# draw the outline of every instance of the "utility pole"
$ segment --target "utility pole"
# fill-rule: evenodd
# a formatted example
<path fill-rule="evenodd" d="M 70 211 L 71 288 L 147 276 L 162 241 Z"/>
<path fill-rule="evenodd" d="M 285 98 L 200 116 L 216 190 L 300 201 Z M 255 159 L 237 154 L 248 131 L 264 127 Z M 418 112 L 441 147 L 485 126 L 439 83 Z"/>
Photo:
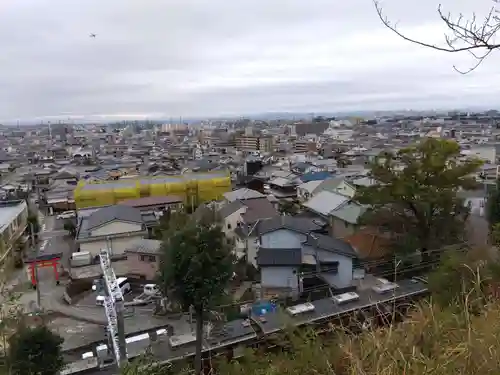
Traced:
<path fill-rule="evenodd" d="M 41 309 L 41 295 L 39 281 L 39 277 L 38 260 L 39 252 L 36 246 L 34 238 L 34 226 L 32 222 L 29 223 L 30 229 L 30 235 L 31 245 L 35 253 L 35 259 L 33 267 L 34 267 L 35 285 L 36 294 L 37 300 L 37 306 L 40 311 Z"/>
<path fill-rule="evenodd" d="M 258 219 L 248 232 L 245 237 L 245 257 L 248 263 L 249 258 L 248 255 L 249 257 L 248 251 L 249 253 L 249 239 L 253 232 L 256 228 L 260 221 L 260 219 Z"/>

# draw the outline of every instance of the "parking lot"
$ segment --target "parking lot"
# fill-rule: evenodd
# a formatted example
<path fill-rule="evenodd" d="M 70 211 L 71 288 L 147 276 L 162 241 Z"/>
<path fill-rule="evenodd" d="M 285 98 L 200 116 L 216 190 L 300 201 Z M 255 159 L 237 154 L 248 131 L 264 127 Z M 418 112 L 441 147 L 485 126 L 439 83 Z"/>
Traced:
<path fill-rule="evenodd" d="M 96 301 L 96 297 L 100 294 L 97 292 L 90 292 L 87 294 L 75 304 L 75 306 L 84 307 L 97 306 Z M 125 302 L 132 302 L 134 299 L 142 294 L 142 288 L 135 288 L 129 293 L 124 295 Z"/>

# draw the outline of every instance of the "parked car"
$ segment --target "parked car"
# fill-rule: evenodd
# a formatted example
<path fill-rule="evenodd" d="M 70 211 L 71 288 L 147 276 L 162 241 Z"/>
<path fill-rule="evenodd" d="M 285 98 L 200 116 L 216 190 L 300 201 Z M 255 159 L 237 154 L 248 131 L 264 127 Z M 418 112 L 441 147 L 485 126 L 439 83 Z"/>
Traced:
<path fill-rule="evenodd" d="M 67 211 L 57 215 L 56 219 L 66 219 L 75 218 L 76 216 L 76 212 L 74 211 Z"/>

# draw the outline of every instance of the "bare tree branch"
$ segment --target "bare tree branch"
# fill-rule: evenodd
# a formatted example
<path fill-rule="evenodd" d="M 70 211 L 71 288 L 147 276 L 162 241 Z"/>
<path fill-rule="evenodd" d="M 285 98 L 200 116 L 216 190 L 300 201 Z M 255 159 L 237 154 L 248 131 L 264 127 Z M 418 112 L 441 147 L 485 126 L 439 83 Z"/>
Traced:
<path fill-rule="evenodd" d="M 428 43 L 407 36 L 398 30 L 397 23 L 391 23 L 385 15 L 379 0 L 373 0 L 378 15 L 383 24 L 389 29 L 404 40 L 414 43 L 418 45 L 444 52 L 454 53 L 467 51 L 477 62 L 470 68 L 462 71 L 455 66 L 452 67 L 461 74 L 466 74 L 471 72 L 481 65 L 484 60 L 489 57 L 492 51 L 500 48 L 500 44 L 495 42 L 495 36 L 500 30 L 500 11 L 493 5 L 485 18 L 479 21 L 474 13 L 470 19 L 466 19 L 463 14 L 459 14 L 458 17 L 453 17 L 450 13 L 444 14 L 440 4 L 438 8 L 438 13 L 441 19 L 447 27 L 449 33 L 445 35 L 445 46 Z M 500 0 L 492 0 L 499 4 Z"/>

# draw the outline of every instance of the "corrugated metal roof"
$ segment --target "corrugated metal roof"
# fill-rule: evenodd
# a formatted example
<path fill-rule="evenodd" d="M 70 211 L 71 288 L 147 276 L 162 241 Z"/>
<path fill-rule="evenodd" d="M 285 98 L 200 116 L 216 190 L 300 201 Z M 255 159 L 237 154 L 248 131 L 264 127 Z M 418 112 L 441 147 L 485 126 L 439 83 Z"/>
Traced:
<path fill-rule="evenodd" d="M 350 200 L 349 197 L 343 196 L 343 195 L 327 191 L 322 191 L 305 203 L 304 204 L 305 207 L 321 215 L 328 216 L 332 211 L 336 209 Z"/>
<path fill-rule="evenodd" d="M 358 204 L 354 202 L 351 202 L 341 207 L 331 212 L 330 211 L 330 215 L 348 223 L 353 224 L 357 224 L 359 218 L 367 209 L 366 207 Z"/>

